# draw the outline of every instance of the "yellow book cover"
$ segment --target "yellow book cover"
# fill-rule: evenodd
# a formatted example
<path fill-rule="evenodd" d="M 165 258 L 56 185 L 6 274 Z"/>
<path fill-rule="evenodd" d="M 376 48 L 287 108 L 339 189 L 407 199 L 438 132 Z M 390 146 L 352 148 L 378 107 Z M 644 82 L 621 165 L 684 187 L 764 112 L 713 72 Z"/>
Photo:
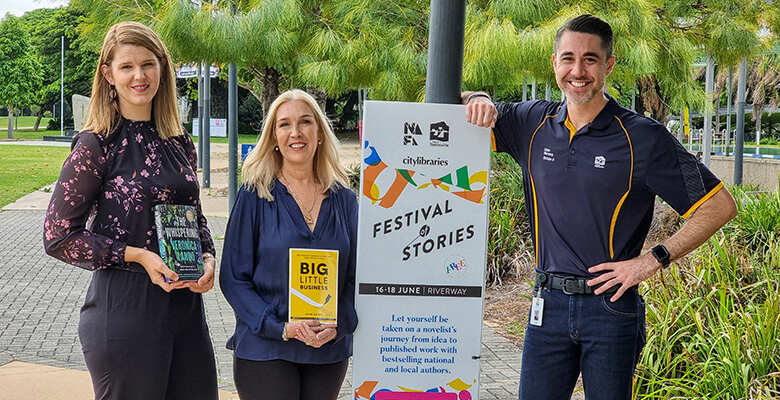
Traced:
<path fill-rule="evenodd" d="M 336 323 L 337 319 L 338 291 L 338 250 L 305 249 L 291 248 L 289 256 L 290 261 L 289 321 L 310 320 L 317 320 L 327 323 Z"/>

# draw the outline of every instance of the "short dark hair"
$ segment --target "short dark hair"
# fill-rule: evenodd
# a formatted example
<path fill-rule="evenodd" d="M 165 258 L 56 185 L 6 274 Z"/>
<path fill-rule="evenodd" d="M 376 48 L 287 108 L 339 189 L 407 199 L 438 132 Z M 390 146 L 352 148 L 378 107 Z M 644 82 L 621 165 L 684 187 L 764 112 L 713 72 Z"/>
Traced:
<path fill-rule="evenodd" d="M 610 25 L 603 20 L 590 14 L 584 14 L 567 21 L 556 33 L 554 49 L 556 55 L 560 43 L 561 37 L 564 33 L 568 31 L 591 34 L 597 35 L 601 40 L 602 48 L 606 51 L 607 59 L 611 57 L 613 53 L 614 44 L 613 33 Z"/>

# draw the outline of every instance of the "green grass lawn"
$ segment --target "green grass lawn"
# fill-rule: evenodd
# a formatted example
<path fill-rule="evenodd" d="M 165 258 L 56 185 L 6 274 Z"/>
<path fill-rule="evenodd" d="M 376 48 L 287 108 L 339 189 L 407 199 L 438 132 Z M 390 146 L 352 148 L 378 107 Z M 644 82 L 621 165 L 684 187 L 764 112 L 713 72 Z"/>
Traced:
<path fill-rule="evenodd" d="M 20 116 L 14 118 L 16 122 L 14 126 L 19 128 L 28 127 L 33 127 L 37 118 L 36 116 Z M 0 129 L 6 130 L 8 126 L 8 116 L 4 117 L 0 117 Z M 50 119 L 45 117 L 41 119 L 40 128 L 45 129 Z"/>
<path fill-rule="evenodd" d="M 31 128 L 33 127 L 37 117 L 33 116 L 21 116 L 15 118 L 16 124 L 19 128 L 14 128 L 14 139 L 41 140 L 44 135 L 60 135 L 60 130 L 48 131 L 46 130 L 48 122 L 50 118 L 42 118 L 38 132 L 33 132 Z M 0 139 L 4 139 L 7 138 L 8 117 L 0 117 Z"/>
<path fill-rule="evenodd" d="M 68 147 L 40 147 L 20 145 L 0 145 L 0 208 L 16 200 L 57 180 L 63 163 L 70 150 Z"/>
<path fill-rule="evenodd" d="M 30 129 L 18 130 L 14 129 L 14 139 L 37 140 L 42 140 L 44 136 L 60 136 L 60 130 L 54 131 L 49 131 L 45 130 L 46 126 L 42 126 L 37 132 L 34 132 Z M 7 130 L 0 130 L 0 140 L 7 138 Z"/>

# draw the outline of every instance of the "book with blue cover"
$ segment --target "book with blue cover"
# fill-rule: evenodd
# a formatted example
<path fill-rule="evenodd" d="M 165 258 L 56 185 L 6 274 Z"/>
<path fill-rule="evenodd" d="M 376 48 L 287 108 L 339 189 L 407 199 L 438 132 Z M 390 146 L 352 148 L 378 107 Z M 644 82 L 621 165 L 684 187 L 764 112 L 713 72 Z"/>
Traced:
<path fill-rule="evenodd" d="M 179 280 L 198 280 L 204 273 L 203 257 L 202 253 L 197 215 L 195 206 L 167 204 L 160 204 L 155 206 L 154 213 L 159 245 L 159 255 L 168 267 L 179 275 Z"/>

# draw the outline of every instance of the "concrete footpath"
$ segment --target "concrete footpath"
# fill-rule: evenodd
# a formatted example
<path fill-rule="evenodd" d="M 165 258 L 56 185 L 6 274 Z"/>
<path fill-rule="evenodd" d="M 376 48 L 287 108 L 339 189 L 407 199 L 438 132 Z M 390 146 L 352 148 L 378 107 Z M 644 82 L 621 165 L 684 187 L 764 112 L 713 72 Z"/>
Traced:
<path fill-rule="evenodd" d="M 94 398 L 77 334 L 78 316 L 91 277 L 90 273 L 47 256 L 43 250 L 42 241 L 43 217 L 51 192 L 41 189 L 5 207 L 0 212 L 0 287 L 0 400 L 42 399 L 85 400 Z M 473 329 L 482 329 L 482 344 L 480 386 L 480 399 L 516 400 L 520 366 L 520 349 L 483 323 Z M 224 346 L 235 327 L 233 311 L 221 293 L 218 281 L 213 290 L 204 295 L 207 318 L 216 355 L 221 400 L 237 399 L 232 372 L 232 355 Z M 202 201 L 217 248 L 217 253 L 221 254 L 227 218 L 227 145 L 212 144 L 211 188 L 201 190 Z M 359 160 L 359 145 L 357 140 L 341 144 L 346 165 Z M 338 400 L 351 400 L 351 368 Z M 14 141 L 1 144 L 53 145 L 49 142 Z"/>

